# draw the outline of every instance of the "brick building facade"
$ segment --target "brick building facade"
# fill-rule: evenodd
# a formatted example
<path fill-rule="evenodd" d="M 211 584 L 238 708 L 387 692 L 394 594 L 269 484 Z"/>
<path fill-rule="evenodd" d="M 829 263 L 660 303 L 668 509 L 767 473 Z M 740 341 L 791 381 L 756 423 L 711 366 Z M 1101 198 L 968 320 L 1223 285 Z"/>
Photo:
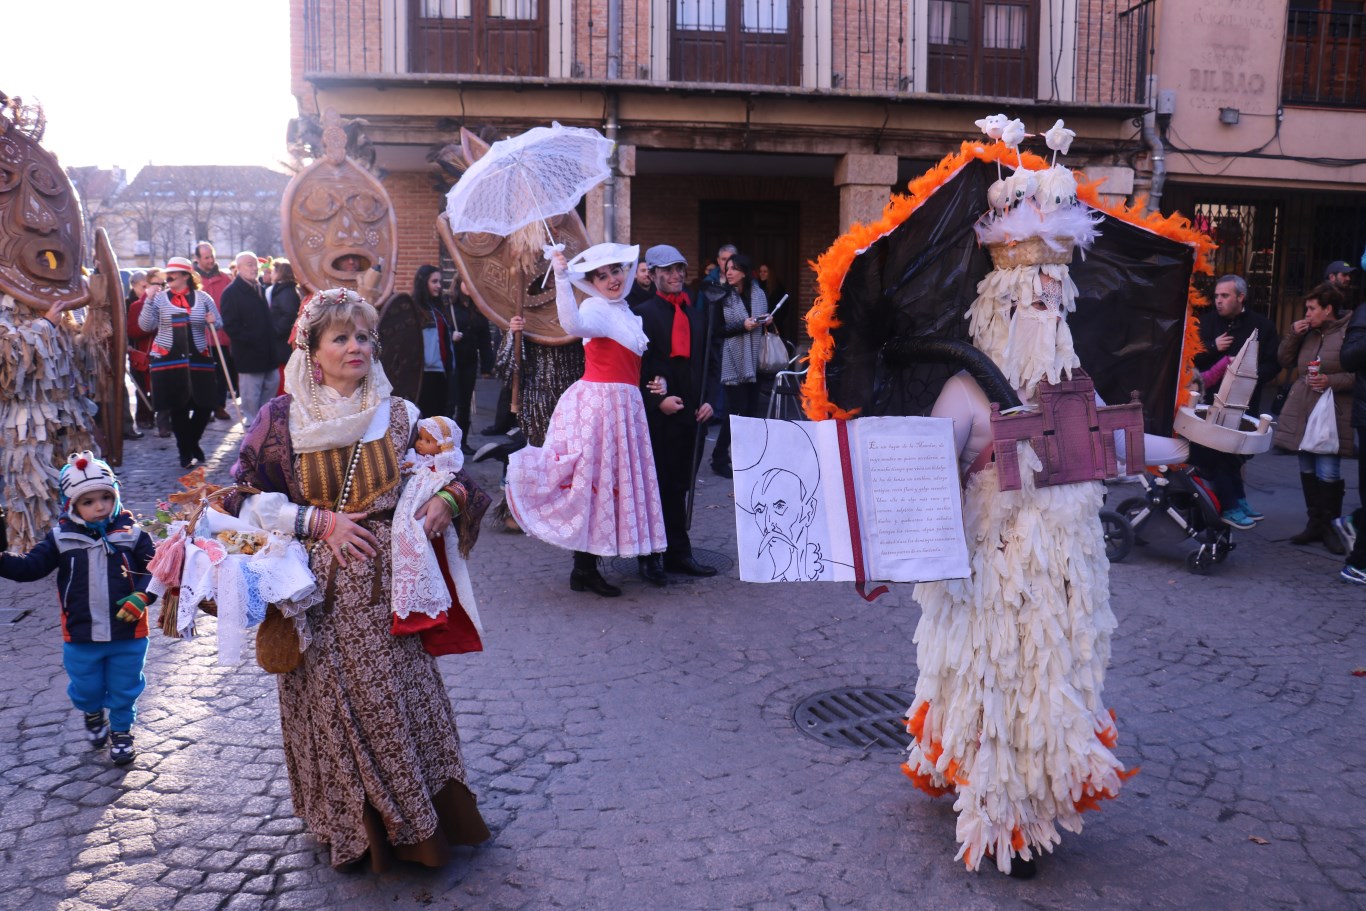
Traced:
<path fill-rule="evenodd" d="M 400 240 L 397 287 L 406 288 L 417 266 L 443 256 L 433 223 L 443 204 L 441 172 L 430 160 L 434 149 L 456 140 L 461 126 L 499 138 L 554 121 L 599 129 L 619 143 L 613 186 L 592 191 L 583 206 L 591 238 L 674 244 L 690 257 L 694 273 L 726 241 L 769 266 L 796 301 L 780 328 L 791 341 L 800 342 L 799 316 L 815 297 L 814 275 L 808 266 L 847 225 L 876 217 L 890 192 L 977 132 L 973 120 L 1000 110 L 1023 119 L 1031 132 L 1043 132 L 1060 116 L 1078 133 L 1068 163 L 1111 178 L 1106 188 L 1122 198 L 1136 190 L 1134 158 L 1145 149 L 1132 124 L 1145 108 L 1154 0 L 952 0 L 364 0 L 291 0 L 293 87 L 302 115 L 317 116 L 330 107 L 346 118 L 361 118 L 398 214 Z"/>

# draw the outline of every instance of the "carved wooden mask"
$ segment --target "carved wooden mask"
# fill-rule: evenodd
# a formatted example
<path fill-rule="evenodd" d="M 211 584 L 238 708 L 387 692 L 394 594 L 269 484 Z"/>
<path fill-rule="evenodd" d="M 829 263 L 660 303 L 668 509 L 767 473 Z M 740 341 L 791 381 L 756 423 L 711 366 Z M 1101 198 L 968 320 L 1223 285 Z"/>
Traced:
<path fill-rule="evenodd" d="M 296 175 L 287 187 L 282 200 L 283 244 L 300 282 L 314 290 L 341 288 L 357 290 L 360 275 L 380 261 L 384 263 L 377 299 L 369 301 L 377 307 L 389 296 L 395 283 L 393 269 L 397 259 L 397 226 L 392 204 L 382 184 L 371 173 L 346 156 L 346 134 L 334 109 L 324 112 L 323 156 Z"/>
<path fill-rule="evenodd" d="M 28 135 L 0 116 L 0 289 L 42 314 L 59 301 L 72 307 L 85 302 L 89 294 L 81 273 L 82 243 L 82 217 L 78 196 L 56 159 Z"/>
<path fill-rule="evenodd" d="M 468 231 L 453 235 L 443 214 L 438 220 L 439 232 L 480 310 L 500 328 L 507 328 L 509 319 L 520 312 L 526 322 L 526 335 L 535 342 L 556 345 L 580 340 L 561 329 L 556 313 L 554 276 L 545 279 L 549 263 L 544 259 L 542 247 L 547 243 L 545 231 L 539 221 L 506 236 Z M 571 212 L 546 217 L 556 241 L 565 244 L 565 256 L 570 259 L 590 246 L 585 228 L 577 213 Z M 461 151 L 467 167 L 486 153 L 490 145 L 461 128 Z"/>

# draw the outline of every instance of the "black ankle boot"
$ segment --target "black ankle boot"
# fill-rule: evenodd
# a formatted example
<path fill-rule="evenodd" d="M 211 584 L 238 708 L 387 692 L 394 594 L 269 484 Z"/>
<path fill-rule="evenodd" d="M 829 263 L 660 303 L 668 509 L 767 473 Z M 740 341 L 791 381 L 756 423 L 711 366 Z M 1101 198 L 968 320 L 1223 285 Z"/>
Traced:
<path fill-rule="evenodd" d="M 608 583 L 598 570 L 597 559 L 594 555 L 581 552 L 574 552 L 574 565 L 570 578 L 570 587 L 572 591 L 581 592 L 587 590 L 604 597 L 618 597 L 621 593 L 621 589 Z"/>
<path fill-rule="evenodd" d="M 1321 483 L 1314 473 L 1302 473 L 1300 477 L 1307 515 L 1307 524 L 1303 530 L 1289 538 L 1290 543 L 1297 545 L 1306 545 L 1320 540 L 1326 527 L 1322 512 L 1322 492 Z"/>
<path fill-rule="evenodd" d="M 509 456 L 527 445 L 526 437 L 518 430 L 509 433 L 505 439 L 486 444 L 474 452 L 472 461 L 479 462 L 492 458 L 503 463 L 504 465 L 508 464 Z"/>
<path fill-rule="evenodd" d="M 662 554 L 651 554 L 638 558 L 640 576 L 647 582 L 658 587 L 665 587 L 668 583 L 668 578 L 664 571 L 662 563 Z"/>

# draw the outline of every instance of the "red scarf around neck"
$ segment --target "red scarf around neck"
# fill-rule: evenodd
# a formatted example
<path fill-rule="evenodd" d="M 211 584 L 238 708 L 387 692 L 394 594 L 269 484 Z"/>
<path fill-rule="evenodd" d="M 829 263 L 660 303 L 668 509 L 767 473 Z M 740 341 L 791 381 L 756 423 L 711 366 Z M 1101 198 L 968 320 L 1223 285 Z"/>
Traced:
<path fill-rule="evenodd" d="M 660 292 L 659 296 L 673 305 L 674 309 L 674 315 L 671 334 L 671 357 L 690 357 L 690 346 L 691 334 L 690 323 L 684 309 L 692 303 L 685 291 L 674 294 L 667 294 Z"/>

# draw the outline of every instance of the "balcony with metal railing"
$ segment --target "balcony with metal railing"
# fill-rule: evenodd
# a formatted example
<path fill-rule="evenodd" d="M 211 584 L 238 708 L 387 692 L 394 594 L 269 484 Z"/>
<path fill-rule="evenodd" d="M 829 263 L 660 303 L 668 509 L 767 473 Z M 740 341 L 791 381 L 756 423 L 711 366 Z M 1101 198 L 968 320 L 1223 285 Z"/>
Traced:
<path fill-rule="evenodd" d="M 1306 9 L 1304 3 L 1292 3 L 1288 12 L 1282 97 L 1285 104 L 1327 107 L 1366 108 L 1366 25 L 1366 13 L 1356 4 L 1356 11 Z"/>
<path fill-rule="evenodd" d="M 1128 107 L 1144 105 L 1151 62 L 1155 0 L 1075 0 L 1061 5 L 1069 15 L 1042 12 L 1040 0 L 559 0 L 302 0 L 303 77 L 312 81 L 357 80 L 451 83 L 575 84 L 879 97 L 954 96 Z"/>

